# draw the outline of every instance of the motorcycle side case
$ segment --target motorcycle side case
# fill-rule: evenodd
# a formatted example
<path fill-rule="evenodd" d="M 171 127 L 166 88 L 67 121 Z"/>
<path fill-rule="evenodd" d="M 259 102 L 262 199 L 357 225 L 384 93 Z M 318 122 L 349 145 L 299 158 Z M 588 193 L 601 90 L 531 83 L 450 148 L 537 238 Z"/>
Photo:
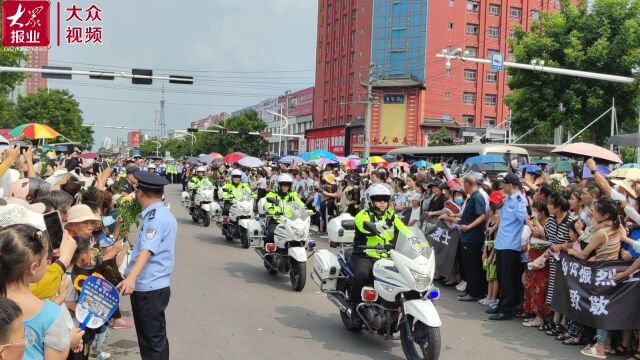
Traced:
<path fill-rule="evenodd" d="M 247 223 L 246 227 L 251 247 L 261 247 L 262 241 L 264 237 L 264 232 L 260 222 L 254 219 L 242 219 L 241 224 L 243 220 L 248 222 Z"/>
<path fill-rule="evenodd" d="M 312 280 L 318 285 L 323 292 L 335 291 L 337 287 L 338 279 L 341 269 L 337 256 L 328 250 L 324 249 L 316 251 L 314 255 L 313 268 L 311 275 Z"/>
<path fill-rule="evenodd" d="M 265 215 L 266 213 L 264 209 L 264 205 L 266 204 L 266 197 L 264 197 L 260 199 L 257 204 L 258 212 L 259 215 Z"/>
<path fill-rule="evenodd" d="M 213 202 L 209 204 L 211 209 L 211 217 L 217 217 L 221 216 L 222 212 L 222 209 L 219 203 L 217 202 Z"/>
<path fill-rule="evenodd" d="M 327 231 L 329 238 L 332 242 L 344 244 L 347 243 L 353 243 L 355 236 L 355 230 L 345 230 L 341 224 L 343 220 L 352 220 L 355 218 L 348 213 L 344 213 L 334 218 L 328 223 L 327 227 Z"/>
<path fill-rule="evenodd" d="M 184 190 L 181 194 L 181 202 L 182 206 L 186 207 L 190 207 L 190 199 L 191 197 L 189 192 L 185 191 Z"/>

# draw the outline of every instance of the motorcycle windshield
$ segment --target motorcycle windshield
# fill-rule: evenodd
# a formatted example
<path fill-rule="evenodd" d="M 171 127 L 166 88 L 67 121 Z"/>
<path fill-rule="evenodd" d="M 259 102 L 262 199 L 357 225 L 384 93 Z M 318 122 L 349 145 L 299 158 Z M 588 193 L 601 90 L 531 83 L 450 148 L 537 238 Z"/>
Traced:
<path fill-rule="evenodd" d="M 296 220 L 300 219 L 305 221 L 309 216 L 306 211 L 306 207 L 294 201 L 289 201 L 291 202 L 286 203 L 283 210 L 283 215 L 291 220 Z"/>
<path fill-rule="evenodd" d="M 210 184 L 205 184 L 202 186 L 202 190 L 213 190 L 213 186 Z"/>
<path fill-rule="evenodd" d="M 253 199 L 251 193 L 245 190 L 241 190 L 237 195 L 236 199 L 237 199 L 240 201 L 252 201 Z"/>
<path fill-rule="evenodd" d="M 411 259 L 414 259 L 420 256 L 428 258 L 432 255 L 433 252 L 426 239 L 423 233 L 419 228 L 411 227 L 406 231 L 402 231 L 399 233 L 395 248 L 397 252 Z"/>

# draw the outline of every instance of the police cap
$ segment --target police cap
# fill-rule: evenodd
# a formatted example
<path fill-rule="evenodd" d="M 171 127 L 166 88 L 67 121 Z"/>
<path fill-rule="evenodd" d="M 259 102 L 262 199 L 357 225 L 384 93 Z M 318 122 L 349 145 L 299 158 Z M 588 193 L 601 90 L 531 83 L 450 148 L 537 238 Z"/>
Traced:
<path fill-rule="evenodd" d="M 133 174 L 136 179 L 137 179 L 138 183 L 138 187 L 144 190 L 159 190 L 163 189 L 165 185 L 169 184 L 169 181 L 165 178 L 155 173 L 138 171 Z"/>

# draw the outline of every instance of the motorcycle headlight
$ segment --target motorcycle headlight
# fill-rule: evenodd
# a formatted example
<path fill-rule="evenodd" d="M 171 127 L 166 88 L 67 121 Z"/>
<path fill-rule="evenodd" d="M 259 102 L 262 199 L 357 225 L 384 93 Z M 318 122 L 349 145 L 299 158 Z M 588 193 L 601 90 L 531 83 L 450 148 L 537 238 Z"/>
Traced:
<path fill-rule="evenodd" d="M 293 230 L 294 237 L 298 239 L 301 239 L 305 236 L 304 231 L 300 230 Z"/>
<path fill-rule="evenodd" d="M 426 275 L 410 270 L 411 275 L 413 276 L 414 280 L 416 283 L 416 287 L 418 290 L 427 288 L 429 284 L 429 277 Z"/>

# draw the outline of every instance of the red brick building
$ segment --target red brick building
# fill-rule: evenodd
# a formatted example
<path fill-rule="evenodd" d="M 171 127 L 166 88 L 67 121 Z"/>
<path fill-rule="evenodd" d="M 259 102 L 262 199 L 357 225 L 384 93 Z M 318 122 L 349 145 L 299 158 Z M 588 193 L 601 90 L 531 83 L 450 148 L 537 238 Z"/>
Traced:
<path fill-rule="evenodd" d="M 443 50 L 460 48 L 470 56 L 490 58 L 492 52 L 503 53 L 506 62 L 510 59 L 508 40 L 514 25 L 520 24 L 527 30 L 543 11 L 559 9 L 559 1 L 546 0 L 318 0 L 318 15 L 316 79 L 313 120 L 314 128 L 306 132 L 310 144 L 322 144 L 327 149 L 338 154 L 363 152 L 363 125 L 366 108 L 366 89 L 363 85 L 368 81 L 369 64 L 373 64 L 375 77 L 371 123 L 371 153 L 383 153 L 395 147 L 406 145 L 425 145 L 425 134 L 438 131 L 442 125 L 462 136 L 468 131 L 483 131 L 482 128 L 503 127 L 509 113 L 503 98 L 508 92 L 506 72 L 492 72 L 489 65 L 453 60 L 449 71 L 445 69 L 445 60 L 435 57 Z"/>
<path fill-rule="evenodd" d="M 27 67 L 32 68 L 40 68 L 44 66 L 48 65 L 48 48 L 31 48 L 27 52 L 28 56 Z M 43 74 L 35 73 L 25 80 L 24 85 L 25 90 L 24 95 L 34 92 L 36 92 L 40 89 L 47 89 L 47 79 L 42 77 Z"/>

